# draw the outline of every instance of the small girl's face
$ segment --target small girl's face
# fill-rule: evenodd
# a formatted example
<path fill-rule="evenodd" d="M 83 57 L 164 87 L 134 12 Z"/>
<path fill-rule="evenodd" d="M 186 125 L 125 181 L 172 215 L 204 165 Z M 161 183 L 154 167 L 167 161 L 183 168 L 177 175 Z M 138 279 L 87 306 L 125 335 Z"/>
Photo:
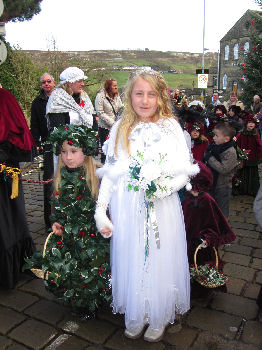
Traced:
<path fill-rule="evenodd" d="M 253 122 L 248 122 L 247 125 L 247 129 L 248 131 L 252 131 L 255 127 L 255 123 Z"/>
<path fill-rule="evenodd" d="M 72 145 L 70 145 L 69 146 L 68 141 L 64 141 L 62 147 L 61 152 L 61 156 L 62 160 L 67 167 L 73 169 L 73 168 L 77 168 L 83 165 L 83 164 L 85 157 L 84 152 L 83 154 L 82 148 L 77 148 Z"/>
<path fill-rule="evenodd" d="M 236 116 L 235 115 L 235 114 L 232 109 L 229 109 L 228 114 L 232 117 Z"/>
<path fill-rule="evenodd" d="M 195 139 L 199 138 L 200 134 L 201 133 L 197 130 L 195 129 L 193 130 L 192 130 L 190 134 L 192 139 Z"/>
<path fill-rule="evenodd" d="M 221 109 L 218 108 L 216 111 L 216 114 L 223 114 Z"/>
<path fill-rule="evenodd" d="M 157 111 L 158 105 L 158 96 L 156 91 L 152 87 L 150 83 L 141 77 L 139 77 L 136 81 L 133 87 L 131 95 L 131 100 L 132 106 L 134 110 L 139 117 L 140 121 L 144 122 L 148 122 L 153 121 Z"/>

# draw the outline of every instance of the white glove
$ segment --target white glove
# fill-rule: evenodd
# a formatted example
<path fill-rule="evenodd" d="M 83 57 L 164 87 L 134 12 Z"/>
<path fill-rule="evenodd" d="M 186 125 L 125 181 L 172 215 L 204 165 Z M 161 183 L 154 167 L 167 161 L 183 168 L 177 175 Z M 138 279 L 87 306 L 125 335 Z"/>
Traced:
<path fill-rule="evenodd" d="M 98 197 L 97 204 L 94 217 L 95 219 L 97 228 L 104 238 L 108 238 L 112 236 L 113 226 L 108 217 L 106 214 L 107 209 L 110 199 L 112 191 L 113 185 L 112 181 L 105 175 L 104 175 L 101 183 Z M 108 228 L 112 231 L 110 235 L 106 235 L 100 232 L 103 228 Z"/>

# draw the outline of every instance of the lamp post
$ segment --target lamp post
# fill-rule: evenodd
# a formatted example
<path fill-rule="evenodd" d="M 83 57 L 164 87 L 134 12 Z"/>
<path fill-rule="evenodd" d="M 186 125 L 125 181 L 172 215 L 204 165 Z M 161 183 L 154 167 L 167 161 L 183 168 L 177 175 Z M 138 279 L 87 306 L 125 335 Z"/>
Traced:
<path fill-rule="evenodd" d="M 204 74 L 204 63 L 205 47 L 205 0 L 204 1 L 204 8 L 203 25 L 203 39 L 202 56 L 202 74 Z M 204 99 L 205 94 L 204 89 L 203 90 L 202 88 L 201 99 L 203 103 Z"/>
<path fill-rule="evenodd" d="M 3 41 L 1 39 L 0 41 L 0 65 L 4 62 L 7 56 L 7 50 L 5 45 Z M 0 40 L 2 35 L 3 37 L 5 34 L 5 23 L 0 22 Z M 0 0 L 0 16 L 2 15 L 4 7 L 3 2 L 4 1 Z"/>
<path fill-rule="evenodd" d="M 205 0 L 204 1 L 204 10 L 203 25 L 203 42 L 202 57 L 202 74 L 204 74 L 204 61 L 205 49 L 206 51 L 205 46 Z"/>

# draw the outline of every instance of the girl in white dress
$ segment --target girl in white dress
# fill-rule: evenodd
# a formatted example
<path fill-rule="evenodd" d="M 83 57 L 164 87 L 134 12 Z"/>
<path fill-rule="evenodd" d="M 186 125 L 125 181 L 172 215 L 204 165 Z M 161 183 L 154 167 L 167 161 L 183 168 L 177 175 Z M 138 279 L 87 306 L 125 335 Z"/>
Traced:
<path fill-rule="evenodd" d="M 112 128 L 108 142 L 106 164 L 98 171 L 102 179 L 95 216 L 98 229 L 105 238 L 112 236 L 111 241 L 111 266 L 112 302 L 113 312 L 125 313 L 126 336 L 134 339 L 141 336 L 145 327 L 150 324 L 143 337 L 148 341 L 159 341 L 163 336 L 166 325 L 174 322 L 176 314 L 184 314 L 190 308 L 190 280 L 187 256 L 186 238 L 183 215 L 177 191 L 188 183 L 189 177 L 198 173 L 198 167 L 191 163 L 189 151 L 181 127 L 172 116 L 166 84 L 161 75 L 153 70 L 140 70 L 130 76 L 125 91 L 125 107 L 122 118 Z M 106 212 L 108 205 L 112 222 L 107 217 Z M 140 170 L 137 159 L 142 163 Z M 143 177 L 143 182 L 135 179 Z M 153 186 L 149 187 L 145 180 Z"/>

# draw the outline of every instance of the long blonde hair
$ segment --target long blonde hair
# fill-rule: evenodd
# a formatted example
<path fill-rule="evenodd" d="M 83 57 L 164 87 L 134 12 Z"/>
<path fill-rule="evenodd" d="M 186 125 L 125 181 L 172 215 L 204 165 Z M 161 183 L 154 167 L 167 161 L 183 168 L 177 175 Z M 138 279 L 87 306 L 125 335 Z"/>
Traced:
<path fill-rule="evenodd" d="M 85 171 L 87 185 L 91 192 L 92 197 L 96 200 L 98 195 L 99 185 L 99 180 L 97 176 L 96 175 L 96 165 L 94 160 L 92 156 L 87 156 L 86 154 L 84 160 L 83 165 L 82 165 Z M 65 166 L 64 162 L 62 161 L 61 154 L 58 157 L 58 166 L 55 177 L 54 182 L 54 189 L 55 191 L 59 191 L 61 182 L 61 168 L 64 168 Z"/>
<path fill-rule="evenodd" d="M 130 147 L 129 136 L 132 130 L 140 120 L 138 115 L 133 109 L 131 96 L 134 85 L 138 78 L 142 78 L 150 84 L 157 94 L 158 99 L 157 101 L 158 105 L 156 119 L 164 118 L 168 118 L 173 117 L 172 114 L 170 104 L 170 99 L 167 92 L 167 86 L 162 76 L 158 72 L 151 70 L 140 70 L 130 75 L 125 88 L 124 103 L 125 108 L 120 122 L 116 137 L 115 148 L 115 152 L 117 155 L 117 147 L 120 137 L 123 144 L 124 149 L 130 154 Z"/>

